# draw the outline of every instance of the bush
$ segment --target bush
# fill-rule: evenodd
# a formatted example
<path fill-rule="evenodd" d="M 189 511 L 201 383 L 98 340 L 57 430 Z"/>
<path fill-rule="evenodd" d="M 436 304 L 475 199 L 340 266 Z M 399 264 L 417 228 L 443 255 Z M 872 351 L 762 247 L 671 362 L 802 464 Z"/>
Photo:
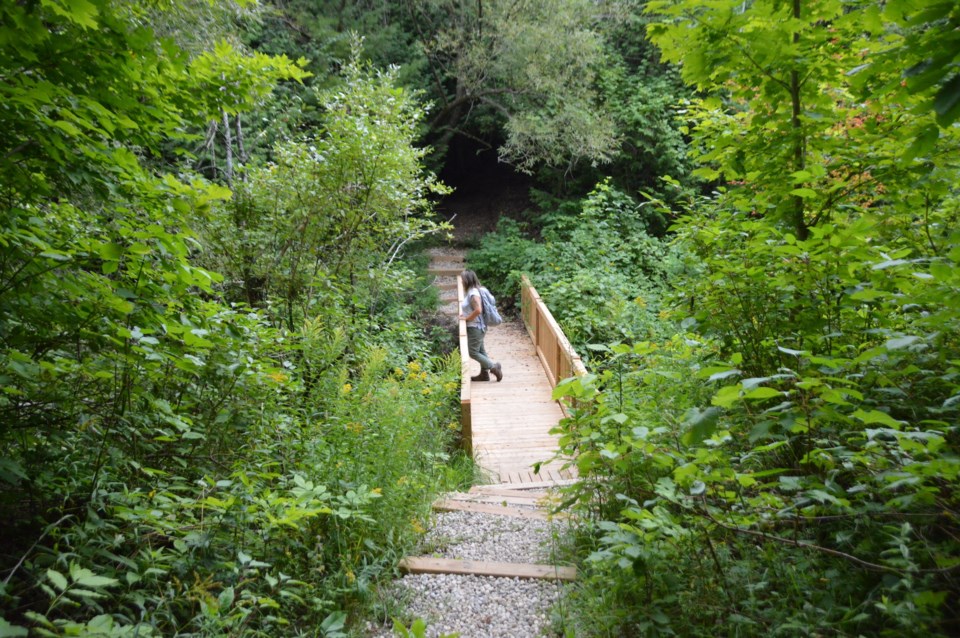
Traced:
<path fill-rule="evenodd" d="M 812 229 L 810 240 L 801 241 L 761 219 L 703 211 L 681 224 L 680 235 L 704 270 L 699 278 L 686 281 L 681 291 L 692 299 L 702 335 L 686 334 L 664 342 L 611 347 L 608 363 L 595 374 L 566 383 L 563 393 L 577 400 L 577 410 L 561 427 L 564 453 L 575 454 L 583 485 L 570 491 L 585 518 L 594 522 L 582 537 L 589 554 L 581 600 L 588 619 L 582 633 L 590 636 L 594 626 L 644 635 L 713 635 L 719 623 L 737 634 L 948 635 L 956 597 L 957 535 L 951 513 L 957 509 L 956 371 L 957 339 L 954 286 L 957 252 L 948 247 L 934 258 L 913 259 L 902 241 L 905 234 L 890 221 L 865 214 L 843 226 L 829 224 Z M 960 239 L 954 232 L 945 247 Z"/>
<path fill-rule="evenodd" d="M 574 206 L 560 203 L 555 211 L 541 215 L 541 242 L 525 237 L 525 227 L 511 220 L 502 220 L 495 233 L 485 237 L 481 249 L 470 252 L 469 261 L 483 279 L 499 282 L 497 291 L 501 296 L 517 294 L 521 274 L 527 274 L 577 350 L 583 355 L 588 345 L 661 337 L 665 334 L 660 317 L 662 292 L 667 281 L 685 268 L 679 252 L 669 244 L 648 234 L 646 230 L 658 214 L 652 205 L 641 206 L 606 183 L 602 183 L 585 199 Z"/>

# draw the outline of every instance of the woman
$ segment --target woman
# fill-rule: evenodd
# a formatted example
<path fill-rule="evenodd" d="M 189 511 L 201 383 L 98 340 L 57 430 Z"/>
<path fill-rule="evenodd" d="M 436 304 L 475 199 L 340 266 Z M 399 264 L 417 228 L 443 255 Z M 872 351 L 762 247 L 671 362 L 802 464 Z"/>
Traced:
<path fill-rule="evenodd" d="M 500 363 L 495 363 L 488 357 L 484 345 L 484 335 L 486 328 L 483 322 L 480 289 L 481 285 L 475 273 L 471 270 L 464 270 L 460 276 L 465 290 L 465 295 L 461 304 L 459 318 L 466 321 L 469 357 L 481 363 L 481 370 L 479 375 L 471 377 L 471 381 L 489 381 L 491 371 L 499 383 L 502 379 L 503 375 Z"/>

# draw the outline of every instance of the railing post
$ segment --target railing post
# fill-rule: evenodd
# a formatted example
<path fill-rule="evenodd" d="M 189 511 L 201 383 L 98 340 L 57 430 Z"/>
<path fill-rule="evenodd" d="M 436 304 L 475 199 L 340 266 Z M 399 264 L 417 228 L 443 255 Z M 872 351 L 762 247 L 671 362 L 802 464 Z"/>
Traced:
<path fill-rule="evenodd" d="M 458 318 L 458 331 L 461 360 L 461 430 L 462 444 L 466 453 L 472 457 L 472 424 L 469 350 L 465 320 Z M 457 277 L 458 308 L 457 312 L 459 317 L 465 294 L 462 279 Z"/>
<path fill-rule="evenodd" d="M 566 376 L 586 374 L 585 369 L 580 358 L 573 349 L 554 318 L 525 274 L 521 279 L 521 302 L 524 322 L 548 377 L 554 386 Z"/>

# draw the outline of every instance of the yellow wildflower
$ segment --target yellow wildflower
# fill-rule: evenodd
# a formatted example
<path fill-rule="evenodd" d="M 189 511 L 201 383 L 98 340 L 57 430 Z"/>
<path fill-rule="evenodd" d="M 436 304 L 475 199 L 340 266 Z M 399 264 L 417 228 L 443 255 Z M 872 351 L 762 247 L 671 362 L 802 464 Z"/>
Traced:
<path fill-rule="evenodd" d="M 350 383 L 346 383 L 342 386 L 341 391 L 341 393 L 346 394 L 350 393 L 352 390 L 352 386 Z"/>

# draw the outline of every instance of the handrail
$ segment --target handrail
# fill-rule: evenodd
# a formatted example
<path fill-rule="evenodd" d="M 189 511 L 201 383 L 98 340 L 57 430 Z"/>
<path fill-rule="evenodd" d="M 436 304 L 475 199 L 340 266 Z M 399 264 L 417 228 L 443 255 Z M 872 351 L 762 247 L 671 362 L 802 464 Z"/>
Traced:
<path fill-rule="evenodd" d="M 587 370 L 551 313 L 527 277 L 523 275 L 521 279 L 521 311 L 524 323 L 536 347 L 537 353 L 544 367 L 552 387 L 556 386 L 559 381 L 568 377 L 585 375 Z"/>
<path fill-rule="evenodd" d="M 472 456 L 472 425 L 470 364 L 466 325 L 466 321 L 461 318 L 458 323 L 459 346 L 461 358 L 461 426 L 462 444 L 467 454 Z M 458 309 L 457 307 L 458 318 L 461 314 L 461 310 L 465 294 L 462 278 L 458 276 L 457 281 Z"/>
<path fill-rule="evenodd" d="M 536 348 L 536 352 L 542 364 L 551 386 L 555 387 L 559 381 L 568 377 L 585 375 L 587 370 L 560 327 L 525 274 L 521 280 L 521 312 L 525 326 Z M 472 455 L 472 427 L 470 365 L 466 320 L 458 319 L 459 344 L 461 359 L 461 425 L 462 443 L 466 452 Z M 462 279 L 457 277 L 458 316 L 465 296 Z M 561 407 L 566 414 L 566 407 L 561 401 Z"/>

